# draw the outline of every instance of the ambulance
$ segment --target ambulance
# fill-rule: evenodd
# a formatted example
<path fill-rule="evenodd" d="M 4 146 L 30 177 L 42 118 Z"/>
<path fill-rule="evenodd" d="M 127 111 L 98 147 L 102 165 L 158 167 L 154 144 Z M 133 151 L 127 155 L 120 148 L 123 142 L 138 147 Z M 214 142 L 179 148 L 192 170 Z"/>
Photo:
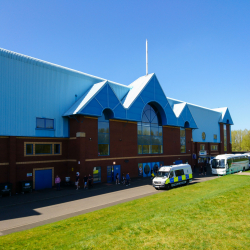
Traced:
<path fill-rule="evenodd" d="M 165 166 L 161 167 L 156 175 L 153 179 L 152 182 L 153 187 L 155 187 L 155 189 L 169 189 L 176 186 L 189 184 L 193 179 L 192 170 L 191 166 L 188 164 L 178 164 L 180 165 Z"/>

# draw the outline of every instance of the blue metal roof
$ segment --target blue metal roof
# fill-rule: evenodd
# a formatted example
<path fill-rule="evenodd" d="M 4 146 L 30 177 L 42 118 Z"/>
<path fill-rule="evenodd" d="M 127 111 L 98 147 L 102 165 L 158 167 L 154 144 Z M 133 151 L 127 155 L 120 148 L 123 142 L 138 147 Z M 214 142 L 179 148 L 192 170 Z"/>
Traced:
<path fill-rule="evenodd" d="M 206 141 L 210 142 L 214 142 L 214 134 L 216 134 L 219 142 L 219 123 L 233 124 L 228 108 L 214 109 L 214 110 L 187 103 L 170 98 L 167 98 L 155 74 L 150 74 L 139 78 L 127 86 L 47 62 L 2 49 L 0 49 L 0 84 L 1 88 L 0 97 L 0 117 L 4 117 L 0 127 L 0 135 L 35 136 L 68 137 L 68 123 L 67 116 L 76 115 L 82 115 L 101 116 L 104 109 L 108 108 L 113 111 L 115 119 L 120 119 L 134 121 L 141 121 L 143 109 L 149 103 L 159 111 L 162 119 L 162 125 L 184 127 L 187 121 L 190 128 L 197 129 L 193 131 L 193 137 L 194 141 L 201 141 L 201 132 L 206 130 L 207 134 Z M 55 123 L 55 130 L 48 131 L 36 130 L 36 117 L 42 117 L 54 119 Z"/>

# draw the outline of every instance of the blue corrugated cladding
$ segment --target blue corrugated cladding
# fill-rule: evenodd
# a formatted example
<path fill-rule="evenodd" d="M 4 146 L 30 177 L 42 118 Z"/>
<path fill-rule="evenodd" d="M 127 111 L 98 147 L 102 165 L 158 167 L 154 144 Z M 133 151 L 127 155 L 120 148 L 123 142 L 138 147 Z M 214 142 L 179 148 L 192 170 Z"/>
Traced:
<path fill-rule="evenodd" d="M 13 136 L 33 136 L 64 137 L 68 137 L 68 121 L 61 116 L 75 103 L 75 93 L 79 96 L 83 95 L 92 85 L 100 81 L 100 79 L 96 79 L 83 74 L 77 73 L 34 61 L 28 58 L 23 58 L 20 56 L 14 56 L 1 50 L 0 53 L 0 84 L 1 88 L 0 95 L 0 115 L 1 119 L 0 128 L 0 135 Z M 50 118 L 55 120 L 55 131 L 41 130 L 36 130 L 36 117 Z"/>
<path fill-rule="evenodd" d="M 193 141 L 198 142 L 220 142 L 220 127 L 218 122 L 221 116 L 220 112 L 215 112 L 211 110 L 202 108 L 197 106 L 188 105 L 190 111 L 197 125 L 198 129 L 193 130 L 192 134 L 193 136 Z M 205 140 L 202 139 L 202 133 L 205 132 L 206 136 Z M 217 141 L 214 140 L 214 134 L 218 135 L 217 136 Z"/>

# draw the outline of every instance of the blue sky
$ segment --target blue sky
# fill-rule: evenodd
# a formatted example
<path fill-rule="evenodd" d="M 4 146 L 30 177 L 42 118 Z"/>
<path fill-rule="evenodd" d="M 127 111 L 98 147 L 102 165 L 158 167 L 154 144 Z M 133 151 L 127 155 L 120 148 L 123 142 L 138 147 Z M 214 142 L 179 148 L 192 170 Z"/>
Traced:
<path fill-rule="evenodd" d="M 87 73 L 126 85 L 145 74 L 146 69 L 145 48 L 145 42 L 148 38 L 149 73 L 155 73 L 167 97 L 169 97 L 209 108 L 228 107 L 235 125 L 231 130 L 250 129 L 250 117 L 249 113 L 250 95 L 250 1 L 245 0 L 231 1 L 204 1 L 200 0 L 178 1 L 117 0 L 112 1 L 104 0 L 99 1 L 91 0 L 87 1 L 81 0 L 68 1 L 64 0 L 45 0 L 41 1 L 27 0 L 18 1 L 8 0 L 0 0 L 0 47 Z"/>

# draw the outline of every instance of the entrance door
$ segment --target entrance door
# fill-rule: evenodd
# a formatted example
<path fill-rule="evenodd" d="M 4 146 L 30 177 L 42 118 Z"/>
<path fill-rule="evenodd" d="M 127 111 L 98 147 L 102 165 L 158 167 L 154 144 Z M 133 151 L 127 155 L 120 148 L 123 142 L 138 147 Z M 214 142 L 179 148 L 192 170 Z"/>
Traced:
<path fill-rule="evenodd" d="M 39 190 L 47 188 L 52 188 L 52 169 L 46 169 L 44 170 L 35 170 L 35 190 Z"/>
<path fill-rule="evenodd" d="M 121 165 L 115 165 L 113 166 L 114 172 L 114 182 L 116 179 L 116 175 L 118 172 L 119 176 L 119 183 L 121 179 L 120 166 Z"/>
<path fill-rule="evenodd" d="M 107 166 L 107 182 L 110 183 L 112 182 L 114 177 L 113 166 Z"/>
<path fill-rule="evenodd" d="M 160 167 L 159 165 L 161 164 L 158 162 L 153 162 L 152 165 L 153 174 L 156 175 Z"/>
<path fill-rule="evenodd" d="M 107 182 L 110 183 L 115 181 L 115 177 L 118 172 L 119 176 L 119 180 L 121 180 L 120 165 L 114 165 L 112 166 L 107 166 Z"/>
<path fill-rule="evenodd" d="M 151 163 L 143 163 L 143 177 L 147 177 L 151 176 Z"/>

